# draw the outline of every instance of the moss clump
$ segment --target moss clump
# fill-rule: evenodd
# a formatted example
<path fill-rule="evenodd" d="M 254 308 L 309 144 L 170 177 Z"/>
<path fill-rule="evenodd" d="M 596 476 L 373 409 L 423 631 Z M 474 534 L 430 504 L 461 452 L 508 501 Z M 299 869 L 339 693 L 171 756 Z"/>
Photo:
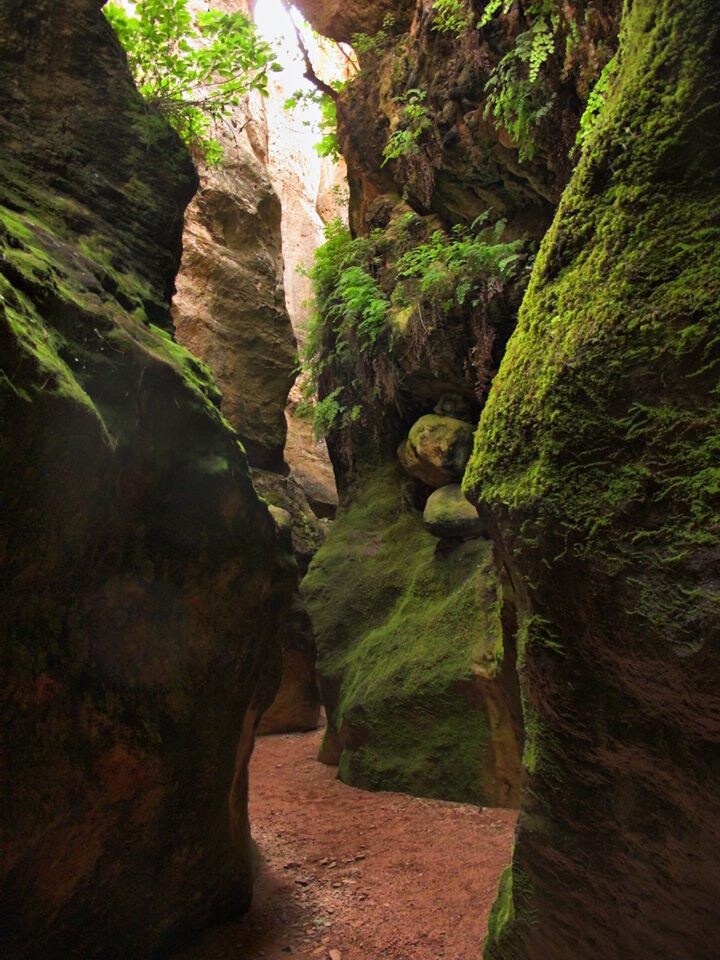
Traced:
<path fill-rule="evenodd" d="M 485 956 L 487 960 L 502 960 L 508 950 L 522 949 L 526 939 L 529 928 L 535 920 L 528 906 L 528 899 L 531 893 L 531 889 L 528 879 L 521 870 L 508 868 L 502 874 L 498 888 L 497 896 L 488 919 L 488 933 Z"/>
<path fill-rule="evenodd" d="M 475 677 L 481 663 L 489 677 L 497 668 L 497 650 L 502 648 L 499 586 L 488 541 L 470 541 L 442 554 L 436 552 L 437 540 L 424 530 L 421 514 L 406 503 L 400 473 L 395 465 L 379 469 L 358 485 L 352 506 L 342 509 L 325 544 L 317 554 L 304 581 L 303 592 L 317 634 L 319 669 L 325 688 L 336 692 L 334 702 L 329 705 L 332 726 L 339 731 L 343 748 L 339 776 L 353 784 L 466 801 L 489 802 L 501 793 L 492 778 L 493 760 L 489 752 L 491 730 L 481 697 L 473 696 Z"/>
<path fill-rule="evenodd" d="M 167 331 L 149 321 L 143 305 L 152 299 L 148 284 L 136 275 L 116 270 L 102 243 L 92 236 L 78 245 L 58 227 L 51 213 L 46 224 L 35 215 L 15 212 L 0 203 L 0 252 L 7 276 L 0 276 L 0 297 L 3 303 L 8 334 L 16 341 L 16 349 L 34 364 L 33 377 L 41 392 L 57 393 L 82 404 L 100 423 L 106 438 L 114 446 L 121 421 L 96 397 L 98 376 L 106 382 L 100 393 L 107 396 L 108 381 L 127 375 L 122 369 L 136 360 L 141 350 L 150 362 L 160 361 L 173 369 L 200 405 L 214 420 L 223 421 L 219 411 L 221 395 L 208 366 L 175 341 Z M 28 400 L 35 388 L 28 391 L 6 370 L 2 377 L 15 392 L 22 391 Z M 57 318 L 55 326 L 48 324 L 40 313 L 50 306 Z"/>

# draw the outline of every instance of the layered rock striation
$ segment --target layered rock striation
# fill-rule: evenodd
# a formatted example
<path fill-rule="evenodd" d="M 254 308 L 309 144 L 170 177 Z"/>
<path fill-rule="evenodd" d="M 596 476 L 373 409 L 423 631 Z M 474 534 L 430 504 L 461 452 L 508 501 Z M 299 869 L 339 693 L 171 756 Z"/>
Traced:
<path fill-rule="evenodd" d="M 255 494 L 239 437 L 218 412 L 219 392 L 207 368 L 173 340 L 169 304 L 180 256 L 183 209 L 197 186 L 193 165 L 173 132 L 141 102 L 99 0 L 26 3 L 0 2 L 0 70 L 5 98 L 0 126 L 0 191 L 0 457 L 5 467 L 0 482 L 0 647 L 2 687 L 0 914 L 4 955 L 18 959 L 149 957 L 189 931 L 247 907 L 253 878 L 247 811 L 247 765 L 257 720 L 274 695 L 280 676 L 280 634 L 295 591 L 296 568 L 265 505 Z"/>
<path fill-rule="evenodd" d="M 183 243 L 183 257 L 172 310 L 178 340 L 211 367 L 222 392 L 222 411 L 237 431 L 253 466 L 283 472 L 286 429 L 284 410 L 293 381 L 297 350 L 284 299 L 280 202 L 267 175 L 265 165 L 257 158 L 245 131 L 223 137 L 226 155 L 220 166 L 201 169 L 201 185 L 187 212 Z"/>

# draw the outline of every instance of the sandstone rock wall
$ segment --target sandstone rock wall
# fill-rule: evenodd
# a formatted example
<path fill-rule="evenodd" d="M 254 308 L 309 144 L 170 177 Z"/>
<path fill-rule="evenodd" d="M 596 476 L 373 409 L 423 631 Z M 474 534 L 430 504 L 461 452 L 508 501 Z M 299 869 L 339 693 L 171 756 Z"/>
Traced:
<path fill-rule="evenodd" d="M 169 304 L 179 260 L 183 210 L 197 185 L 192 163 L 171 130 L 148 114 L 131 81 L 122 53 L 95 0 L 60 0 L 32 3 L 0 2 L 0 72 L 5 99 L 0 124 L 0 295 L 0 457 L 4 466 L 0 483 L 0 637 L 2 720 L 0 910 L 3 955 L 18 960 L 145 958 L 213 918 L 239 913 L 250 899 L 252 864 L 247 816 L 247 763 L 258 717 L 272 699 L 279 680 L 283 613 L 291 604 L 296 582 L 295 566 L 266 508 L 253 490 L 245 454 L 218 410 L 219 394 L 208 369 L 172 340 Z"/>
<path fill-rule="evenodd" d="M 355 43 L 362 69 L 338 98 L 339 139 L 348 167 L 352 237 L 338 237 L 325 263 L 322 298 L 328 313 L 318 357 L 319 396 L 337 403 L 327 442 L 340 488 L 341 519 L 315 558 L 306 582 L 306 595 L 318 631 L 320 674 L 335 743 L 325 756 L 340 758 L 340 774 L 354 784 L 382 786 L 384 776 L 410 790 L 435 793 L 474 783 L 477 795 L 500 803 L 517 800 L 520 776 L 517 763 L 503 785 L 503 774 L 489 766 L 478 785 L 478 758 L 495 748 L 492 731 L 474 738 L 472 750 L 443 749 L 454 772 L 426 776 L 425 758 L 412 773 L 413 762 L 437 739 L 450 744 L 445 725 L 453 717 L 477 731 L 478 718 L 499 712 L 503 731 L 512 730 L 516 747 L 521 738 L 516 722 L 517 683 L 511 666 L 493 675 L 493 684 L 479 683 L 470 701 L 438 708 L 432 680 L 418 686 L 415 701 L 394 696 L 392 683 L 379 683 L 372 696 L 364 687 L 364 656 L 377 646 L 392 663 L 397 597 L 366 600 L 361 612 L 346 603 L 342 587 L 332 589 L 334 570 L 359 567 L 358 549 L 367 583 L 387 580 L 385 546 L 393 537 L 395 517 L 375 518 L 363 553 L 364 535 L 342 533 L 370 496 L 375 477 L 394 471 L 399 457 L 413 482 L 406 497 L 417 535 L 431 540 L 421 521 L 441 536 L 426 578 L 443 577 L 443 556 L 451 557 L 459 582 L 469 583 L 476 572 L 486 529 L 455 487 L 467 459 L 467 450 L 458 471 L 453 451 L 417 452 L 412 435 L 444 405 L 460 410 L 466 436 L 476 425 L 514 326 L 538 242 L 548 227 L 573 165 L 570 156 L 588 93 L 616 46 L 619 3 L 558 5 L 558 24 L 571 17 L 572 43 L 557 45 L 539 72 L 536 86 L 517 86 L 534 121 L 522 140 L 488 111 L 488 86 L 519 42 L 546 28 L 535 4 L 517 3 L 477 30 L 484 3 L 461 4 L 467 23 L 443 32 L 431 0 L 394 7 L 395 21 L 388 23 L 386 4 L 299 5 L 318 29 L 346 40 L 355 33 L 370 33 Z M 433 597 L 404 582 L 395 592 L 412 594 L 412 624 L 403 640 L 421 663 L 438 632 L 433 621 Z M 512 614 L 502 618 L 485 595 L 477 605 L 465 608 L 466 625 L 480 646 L 492 617 L 505 628 L 497 663 L 513 664 L 516 638 Z M 512 269 L 492 271 L 485 251 L 502 247 Z M 408 280 L 406 256 L 414 251 L 424 258 L 413 278 Z M 412 683 L 413 666 L 399 664 L 397 684 Z M 502 565 L 488 561 L 487 579 L 502 582 Z M 434 487 L 448 487 L 427 503 Z M 387 151 L 394 138 L 405 147 Z"/>
<path fill-rule="evenodd" d="M 313 210 L 289 217 L 284 205 L 298 204 L 304 182 L 290 160 L 294 142 L 271 137 L 270 117 L 284 114 L 280 87 L 271 81 L 269 98 L 252 93 L 217 133 L 225 151 L 222 163 L 211 168 L 200 161 L 200 188 L 186 212 L 182 262 L 173 303 L 173 318 L 178 340 L 210 366 L 222 391 L 221 410 L 239 434 L 253 469 L 257 490 L 276 508 L 289 511 L 292 534 L 288 544 L 303 571 L 322 538 L 322 530 L 308 500 L 287 475 L 286 450 L 287 427 L 285 411 L 297 368 L 297 345 L 284 288 L 284 276 L 292 284 L 296 275 L 285 262 L 287 252 L 312 242 Z M 297 595 L 282 632 L 284 663 L 282 687 L 277 701 L 262 719 L 261 733 L 314 728 L 321 710 L 314 677 L 315 649 L 310 624 Z M 225 0 L 219 5 L 224 11 L 251 13 L 246 0 Z M 271 177 L 271 170 L 284 169 L 286 188 L 281 197 Z M 318 493 L 311 482 L 309 495 Z M 329 470 L 326 454 L 322 469 Z M 202 9 L 199 1 L 189 9 Z"/>
<path fill-rule="evenodd" d="M 637 960 L 713 959 L 720 934 L 720 867 L 717 859 L 720 806 L 720 696 L 716 459 L 719 272 L 717 254 L 720 195 L 720 35 L 714 3 L 635 0 L 626 10 L 617 77 L 539 256 L 518 324 L 482 419 L 466 484 L 493 519 L 498 544 L 517 591 L 520 615 L 520 663 L 528 740 L 524 761 L 529 774 L 511 871 L 504 877 L 485 953 L 488 960 L 591 960 L 599 956 Z"/>
<path fill-rule="evenodd" d="M 172 312 L 179 341 L 211 366 L 223 394 L 222 411 L 239 433 L 253 466 L 283 471 L 286 430 L 284 410 L 293 377 L 297 347 L 285 303 L 283 280 L 282 206 L 268 174 L 268 138 L 266 109 L 261 97 L 253 93 L 216 132 L 225 150 L 222 163 L 212 167 L 200 162 L 201 182 L 197 195 L 187 210 L 183 245 L 184 251 Z M 247 0 L 224 0 L 215 6 L 228 12 L 250 13 Z M 204 5 L 198 0 L 189 9 L 200 10 Z"/>
<path fill-rule="evenodd" d="M 218 168 L 201 168 L 201 186 L 187 213 L 183 244 L 184 252 L 172 308 L 178 341 L 209 364 L 222 390 L 222 411 L 238 432 L 253 466 L 283 470 L 286 432 L 284 409 L 292 383 L 297 348 L 285 305 L 282 274 L 281 206 L 263 165 L 257 157 L 245 132 L 223 137 L 226 157 Z"/>

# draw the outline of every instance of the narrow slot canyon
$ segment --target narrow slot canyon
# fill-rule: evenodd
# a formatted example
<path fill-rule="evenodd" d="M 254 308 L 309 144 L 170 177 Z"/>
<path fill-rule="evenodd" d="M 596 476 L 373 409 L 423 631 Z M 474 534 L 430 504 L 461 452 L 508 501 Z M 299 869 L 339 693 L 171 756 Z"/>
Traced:
<path fill-rule="evenodd" d="M 260 853 L 260 870 L 250 910 L 243 920 L 214 928 L 187 949 L 173 955 L 174 960 L 235 960 L 247 958 L 315 960 L 319 957 L 348 960 L 370 957 L 459 960 L 476 955 L 487 930 L 487 920 L 500 874 L 509 861 L 516 812 L 420 798 L 403 794 L 367 791 L 347 786 L 336 778 L 334 769 L 316 762 L 322 732 L 262 737 L 256 746 L 250 768 L 250 816 Z"/>
<path fill-rule="evenodd" d="M 720 262 L 720 28 L 713 0 L 42 0 L 0 0 L 0 665 L 0 957 L 18 960 L 717 960 L 720 922 L 720 505 L 718 501 Z"/>

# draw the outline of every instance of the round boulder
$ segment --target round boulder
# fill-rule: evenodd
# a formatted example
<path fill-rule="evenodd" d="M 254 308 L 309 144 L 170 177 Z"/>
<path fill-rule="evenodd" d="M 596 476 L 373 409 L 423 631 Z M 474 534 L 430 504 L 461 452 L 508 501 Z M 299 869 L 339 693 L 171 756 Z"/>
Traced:
<path fill-rule="evenodd" d="M 459 481 L 462 477 L 472 449 L 475 426 L 471 423 L 452 417 L 430 414 L 420 418 L 411 429 L 407 440 L 400 445 L 398 452 L 401 464 L 410 475 L 432 487 L 440 487 Z"/>
<path fill-rule="evenodd" d="M 436 404 L 433 411 L 436 415 L 453 417 L 465 421 L 472 419 L 473 413 L 472 403 L 465 397 L 459 394 L 447 392 L 441 395 Z"/>
<path fill-rule="evenodd" d="M 427 530 L 433 535 L 439 538 L 456 538 L 467 539 L 480 537 L 485 534 L 485 527 L 474 505 L 465 498 L 459 484 L 450 484 L 434 491 L 428 499 L 424 510 L 423 519 Z"/>

